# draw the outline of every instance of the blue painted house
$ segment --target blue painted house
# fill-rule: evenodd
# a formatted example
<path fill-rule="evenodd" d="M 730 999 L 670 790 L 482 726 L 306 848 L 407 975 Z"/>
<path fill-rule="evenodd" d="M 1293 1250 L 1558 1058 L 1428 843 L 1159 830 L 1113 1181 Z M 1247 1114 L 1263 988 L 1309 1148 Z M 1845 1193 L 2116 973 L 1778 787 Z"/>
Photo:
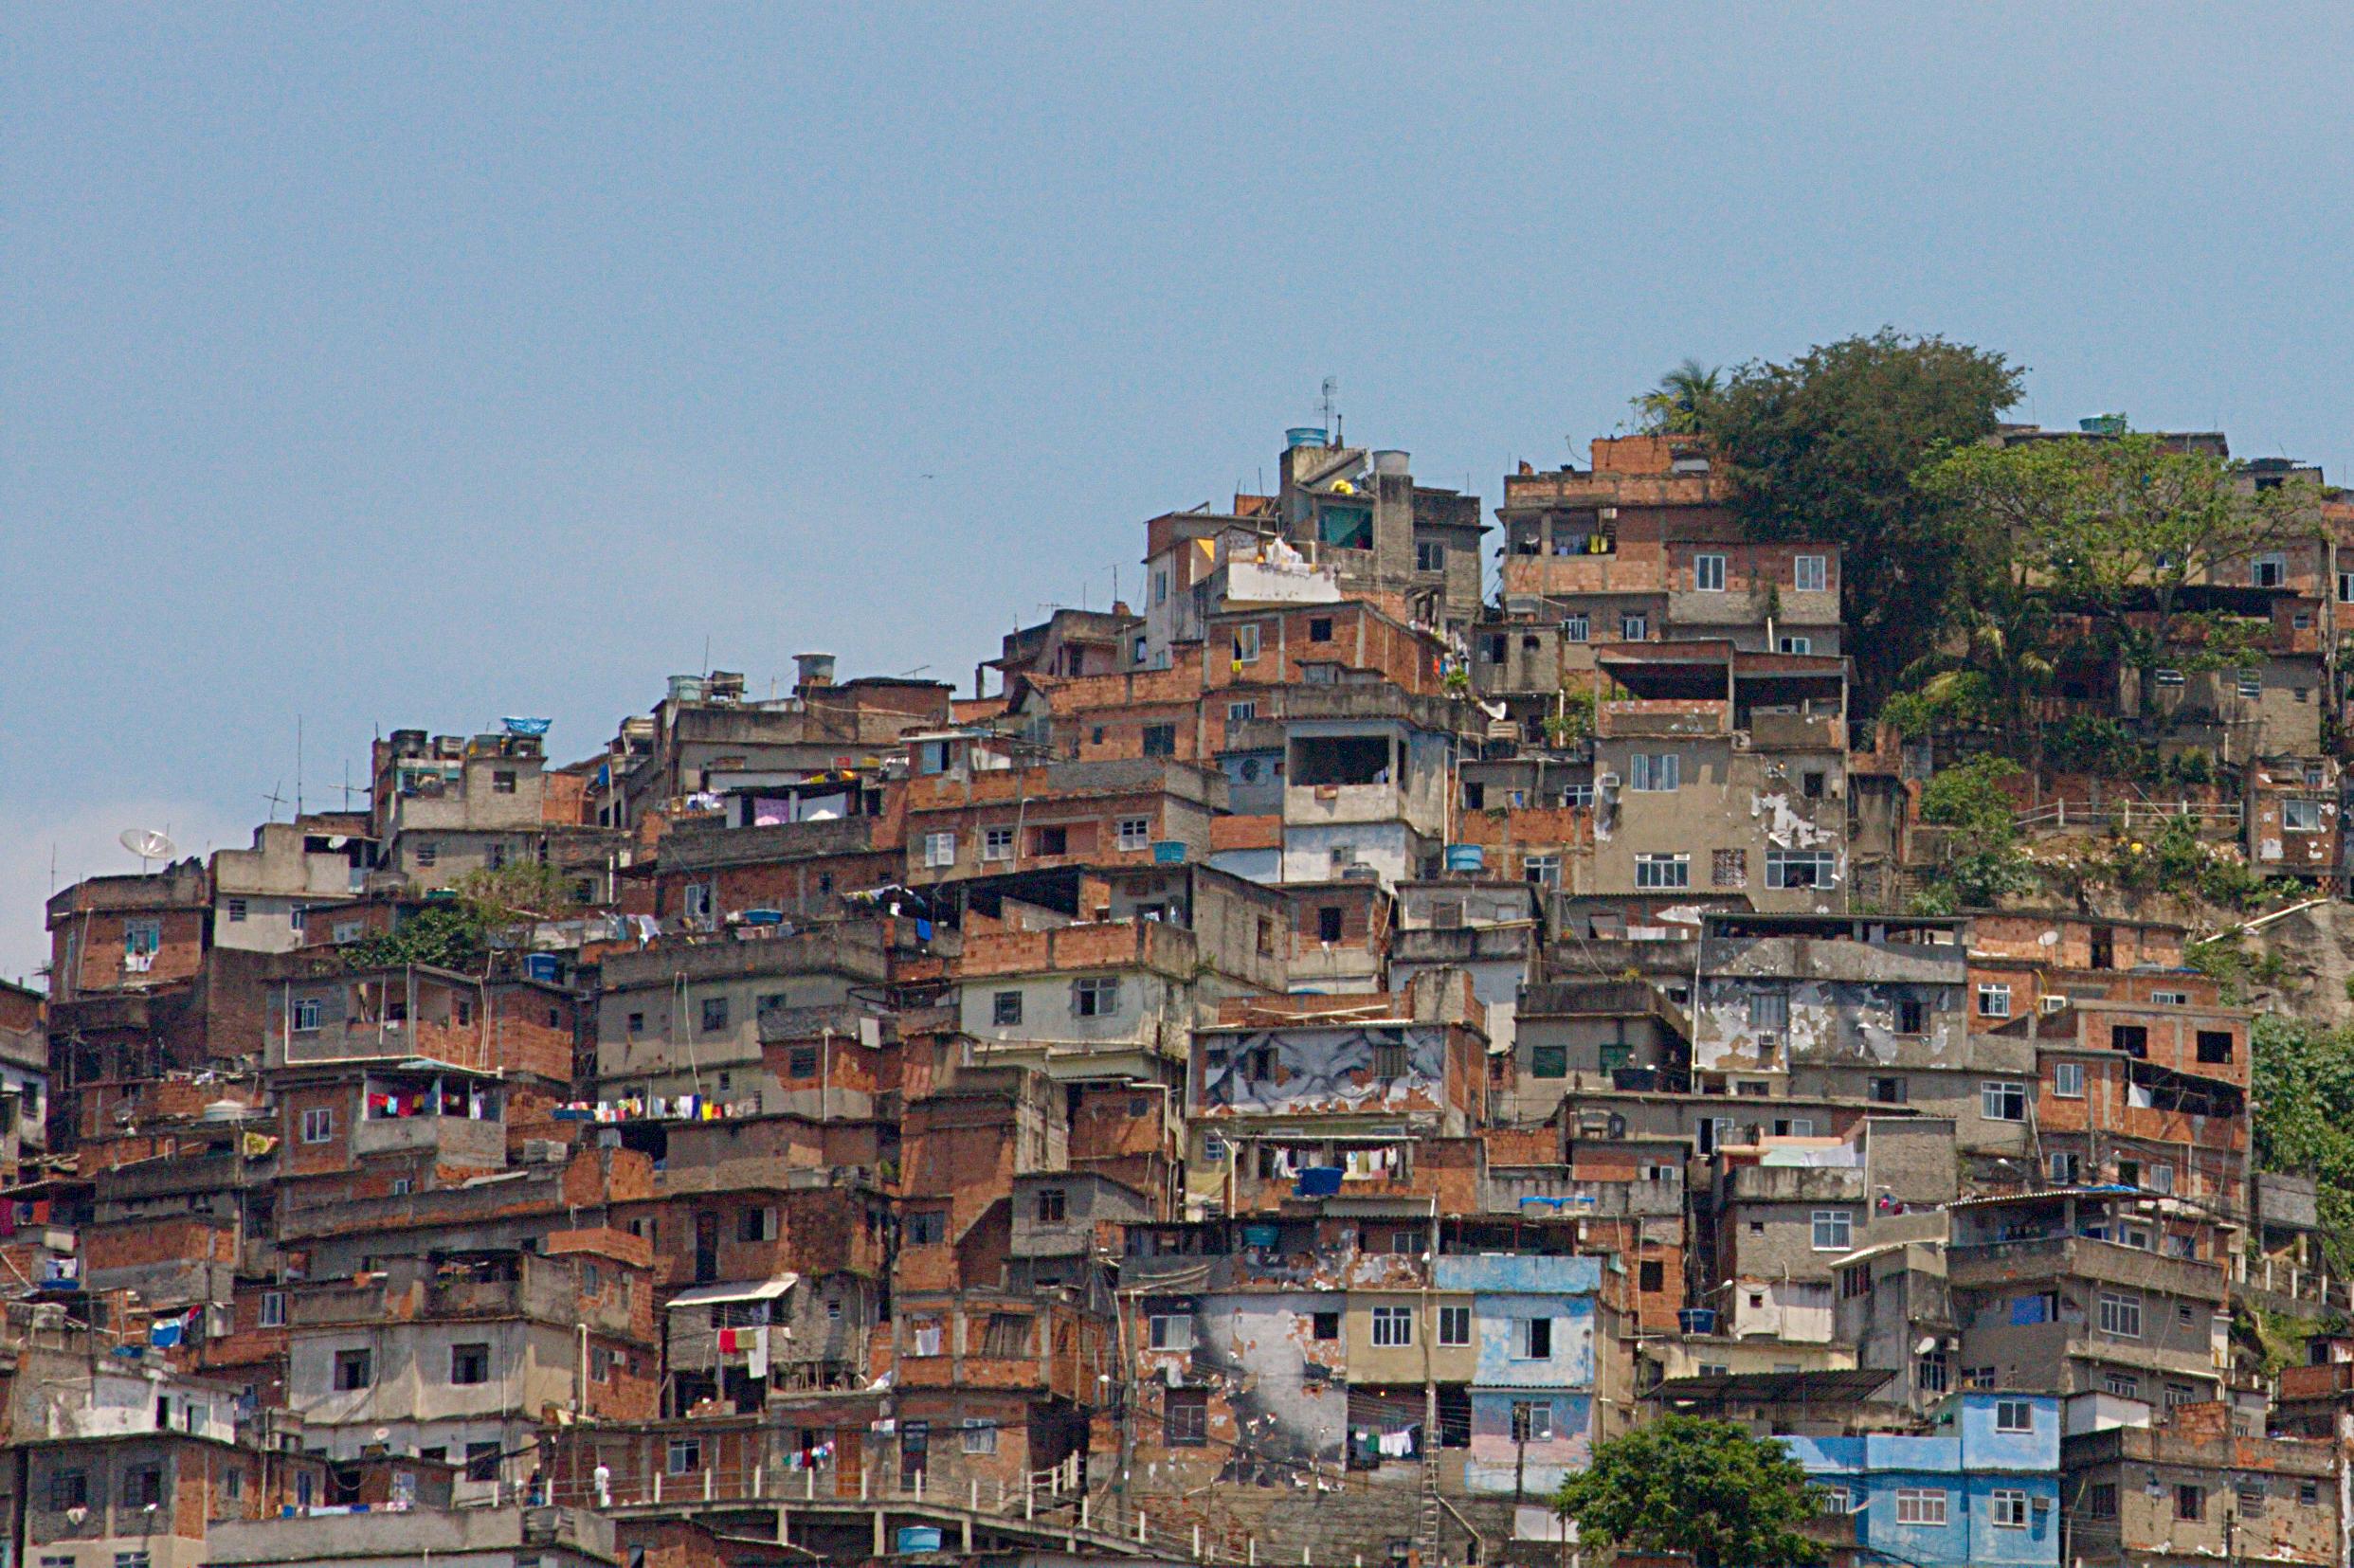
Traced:
<path fill-rule="evenodd" d="M 1510 1496 L 1517 1484 L 1530 1498 L 1550 1494 L 1567 1473 L 1586 1467 L 1595 1434 L 1599 1297 L 1603 1261 L 1596 1256 L 1442 1255 L 1434 1261 L 1434 1285 L 1439 1290 L 1471 1292 L 1470 1332 L 1476 1363 L 1468 1390 L 1472 1428 L 1464 1473 L 1467 1491 Z"/>
<path fill-rule="evenodd" d="M 1940 1405 L 1928 1434 L 1782 1438 L 1811 1475 L 1854 1519 L 1856 1544 L 1925 1568 L 1985 1564 L 2055 1568 L 2059 1560 L 2059 1474 L 2061 1403 L 2056 1396 L 1989 1390 L 1959 1392 Z"/>

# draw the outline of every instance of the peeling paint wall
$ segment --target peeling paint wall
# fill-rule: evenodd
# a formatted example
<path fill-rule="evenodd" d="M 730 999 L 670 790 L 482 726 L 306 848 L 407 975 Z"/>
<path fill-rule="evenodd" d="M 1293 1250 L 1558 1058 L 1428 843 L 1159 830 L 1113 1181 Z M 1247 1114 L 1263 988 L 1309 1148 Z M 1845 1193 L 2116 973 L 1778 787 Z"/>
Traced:
<path fill-rule="evenodd" d="M 1197 1105 L 1204 1113 L 1302 1114 L 1437 1111 L 1446 1108 L 1447 1028 L 1435 1025 L 1379 1025 L 1367 1027 L 1272 1030 L 1217 1036 L 1204 1051 Z M 1379 1066 L 1403 1066 L 1403 1072 L 1392 1076 L 1377 1075 Z M 1378 1062 L 1377 1054 L 1397 1055 L 1398 1061 Z"/>

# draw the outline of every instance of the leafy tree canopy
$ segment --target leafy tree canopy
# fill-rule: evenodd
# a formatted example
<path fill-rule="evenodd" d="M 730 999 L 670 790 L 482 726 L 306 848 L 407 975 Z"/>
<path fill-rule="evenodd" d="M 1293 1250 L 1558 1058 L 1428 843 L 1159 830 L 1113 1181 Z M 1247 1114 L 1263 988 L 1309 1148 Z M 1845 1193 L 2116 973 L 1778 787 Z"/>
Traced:
<path fill-rule="evenodd" d="M 2323 1241 L 2335 1270 L 2354 1271 L 2354 1028 L 2327 1029 L 2308 1021 L 2268 1013 L 2257 1016 L 2253 1025 L 2251 1094 L 2254 1104 L 2254 1152 L 2259 1168 L 2313 1176 L 2317 1181 Z"/>
<path fill-rule="evenodd" d="M 472 973 L 481 973 L 498 938 L 541 918 L 560 918 L 575 907 L 562 872 L 538 861 L 519 861 L 493 870 L 471 871 L 457 881 L 451 898 L 434 900 L 389 932 L 369 937 L 342 948 L 347 965 L 363 968 L 416 964 Z"/>
<path fill-rule="evenodd" d="M 1961 525 L 1954 501 L 1917 487 L 1913 478 L 1932 453 L 1982 441 L 1996 429 L 1998 414 L 2019 399 L 2022 370 L 1996 351 L 1887 330 L 1815 348 L 1788 364 L 1754 363 L 1741 367 L 1699 413 L 1737 513 L 1754 538 L 1830 538 L 1842 546 L 1841 609 L 1857 666 L 1860 707 L 1875 713 L 1902 672 L 1934 648 L 1963 570 Z"/>
<path fill-rule="evenodd" d="M 1590 1468 L 1566 1479 L 1553 1499 L 1556 1509 L 1578 1523 L 1582 1544 L 1622 1551 L 1690 1554 L 1698 1568 L 1729 1568 L 1733 1565 L 1810 1563 L 1821 1560 L 1822 1548 L 1797 1529 L 1818 1512 L 1819 1498 L 1802 1468 L 1780 1440 L 1757 1439 L 1734 1423 L 1672 1415 L 1642 1428 L 1594 1445 Z"/>
<path fill-rule="evenodd" d="M 1722 369 L 1702 366 L 1697 359 L 1688 358 L 1664 375 L 1654 388 L 1632 400 L 1638 418 L 1638 427 L 1645 434 L 1689 434 L 1704 430 L 1710 410 L 1725 389 Z"/>

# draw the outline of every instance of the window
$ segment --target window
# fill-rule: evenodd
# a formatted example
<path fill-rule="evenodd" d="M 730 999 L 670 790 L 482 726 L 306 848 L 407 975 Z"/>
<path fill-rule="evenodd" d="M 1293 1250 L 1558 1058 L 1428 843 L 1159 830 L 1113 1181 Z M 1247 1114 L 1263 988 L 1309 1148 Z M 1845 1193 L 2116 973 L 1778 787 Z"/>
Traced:
<path fill-rule="evenodd" d="M 1328 643 L 1333 640 L 1333 621 L 1328 617 L 1313 618 L 1309 622 L 1309 641 L 1318 643 Z"/>
<path fill-rule="evenodd" d="M 1175 750 L 1176 730 L 1174 724 L 1153 724 L 1143 727 L 1141 734 L 1142 755 L 1147 758 L 1173 757 Z"/>
<path fill-rule="evenodd" d="M 2300 1505 L 2313 1506 L 2318 1505 L 2318 1483 L 2311 1481 L 2304 1481 L 2299 1483 L 2298 1499 Z"/>
<path fill-rule="evenodd" d="M 1257 715 L 1256 701 L 1235 701 L 1227 705 L 1226 721 L 1229 727 L 1238 726 L 1255 721 Z"/>
<path fill-rule="evenodd" d="M 151 1568 L 151 1554 L 145 1550 L 118 1551 L 114 1555 L 114 1568 Z"/>
<path fill-rule="evenodd" d="M 2115 1483 L 2092 1483 L 2086 1492 L 2086 1512 L 2089 1517 L 2096 1519 L 2114 1519 L 2117 1515 L 2117 1488 Z"/>
<path fill-rule="evenodd" d="M 2139 1339 L 2143 1332 L 2143 1301 L 2139 1295 L 2104 1290 L 2098 1296 L 2098 1325 L 2101 1332 L 2114 1337 Z"/>
<path fill-rule="evenodd" d="M 2290 799 L 2283 802 L 2283 830 L 2293 832 L 2315 832 L 2321 829 L 2321 802 L 2303 799 Z"/>
<path fill-rule="evenodd" d="M 2286 558 L 2283 552 L 2268 552 L 2256 556 L 2251 564 L 2251 585 L 2259 588 L 2270 588 L 2283 586 L 2286 575 Z"/>
<path fill-rule="evenodd" d="M 1657 1292 L 1664 1289 L 1664 1263 L 1658 1260 L 1648 1260 L 1639 1263 L 1638 1290 L 1647 1293 Z"/>
<path fill-rule="evenodd" d="M 415 847 L 414 854 L 415 863 L 422 868 L 434 866 L 438 860 L 438 843 L 430 840 L 420 841 Z"/>
<path fill-rule="evenodd" d="M 2033 1406 L 2026 1400 L 2001 1400 L 1997 1402 L 1995 1427 L 1997 1433 L 2030 1433 L 2034 1432 Z"/>
<path fill-rule="evenodd" d="M 645 1022 L 646 1015 L 643 1012 L 633 1012 L 627 1015 L 626 1030 L 629 1036 L 634 1039 L 642 1036 L 645 1030 Z"/>
<path fill-rule="evenodd" d="M 1752 1029 L 1782 1030 L 1788 1026 L 1788 993 L 1779 990 L 1757 990 L 1749 993 L 1747 1000 L 1748 1022 Z"/>
<path fill-rule="evenodd" d="M 1553 1340 L 1553 1319 L 1548 1316 L 1514 1319 L 1512 1354 L 1515 1360 L 1543 1361 L 1551 1359 Z"/>
<path fill-rule="evenodd" d="M 1812 1212 L 1812 1249 L 1820 1252 L 1845 1252 L 1852 1249 L 1852 1216 L 1847 1210 L 1817 1210 Z"/>
<path fill-rule="evenodd" d="M 2084 1098 L 2084 1072 L 2082 1063 L 2061 1060 L 2054 1065 L 2054 1096 L 2061 1098 Z"/>
<path fill-rule="evenodd" d="M 1989 1018 L 2009 1018 L 2011 1011 L 2011 988 L 2007 983 L 1983 982 L 1977 986 L 1978 1006 L 1982 1016 Z"/>
<path fill-rule="evenodd" d="M 1530 854 L 1524 857 L 1524 878 L 1533 885 L 1551 887 L 1560 885 L 1560 858 L 1556 854 Z"/>
<path fill-rule="evenodd" d="M 1404 1347 L 1413 1344 L 1413 1317 L 1411 1308 L 1403 1307 L 1378 1307 L 1371 1309 L 1371 1325 L 1372 1343 L 1377 1347 Z"/>
<path fill-rule="evenodd" d="M 961 1451 L 969 1454 L 994 1454 L 997 1451 L 998 1424 L 995 1420 L 984 1418 L 966 1418 L 961 1431 Z"/>
<path fill-rule="evenodd" d="M 1631 754 L 1629 761 L 1629 787 L 1638 792 L 1669 792 L 1678 788 L 1680 781 L 1680 755 L 1673 752 L 1655 754 L 1638 752 Z"/>
<path fill-rule="evenodd" d="M 2068 1186 L 2077 1184 L 2081 1176 L 2080 1157 L 2074 1152 L 2058 1151 L 2048 1154 L 2047 1162 L 2050 1182 L 2055 1185 Z"/>
<path fill-rule="evenodd" d="M 1777 648 L 1780 653 L 1787 655 L 1811 656 L 1811 637 L 1784 635 L 1777 638 Z"/>
<path fill-rule="evenodd" d="M 1868 1080 L 1868 1098 L 1876 1104 L 1900 1105 L 1908 1103 L 1908 1082 L 1902 1077 L 1873 1077 Z"/>
<path fill-rule="evenodd" d="M 1552 1402 L 1548 1400 L 1513 1400 L 1511 1407 L 1512 1436 L 1515 1444 L 1551 1441 L 1553 1436 Z"/>
<path fill-rule="evenodd" d="M 2191 1484 L 2178 1484 L 2175 1487 L 2175 1513 L 2178 1520 L 2187 1522 L 2198 1522 L 2203 1518 L 2205 1495 L 2203 1487 Z"/>
<path fill-rule="evenodd" d="M 464 1476 L 469 1482 L 495 1482 L 498 1480 L 502 1446 L 496 1440 L 467 1442 L 464 1452 Z"/>
<path fill-rule="evenodd" d="M 1059 1188 L 1041 1188 L 1037 1195 L 1037 1221 L 1041 1224 L 1060 1224 L 1065 1221 L 1067 1207 L 1066 1190 Z"/>
<path fill-rule="evenodd" d="M 701 1469 L 700 1439 L 695 1437 L 670 1438 L 666 1451 L 666 1472 L 675 1475 L 692 1473 Z"/>
<path fill-rule="evenodd" d="M 1559 1079 L 1566 1076 L 1566 1045 L 1557 1044 L 1532 1044 L 1530 1053 L 1530 1071 L 1531 1078 Z"/>
<path fill-rule="evenodd" d="M 87 1505 L 88 1488 L 86 1472 L 80 1469 L 54 1470 L 49 1476 L 48 1494 L 50 1511 L 57 1512 Z"/>
<path fill-rule="evenodd" d="M 286 1297 L 283 1291 L 268 1291 L 263 1293 L 261 1300 L 259 1322 L 261 1327 L 284 1327 L 286 1321 Z"/>
<path fill-rule="evenodd" d="M 588 1374 L 590 1380 L 600 1383 L 608 1383 L 612 1381 L 617 1358 L 615 1352 L 608 1346 L 591 1346 Z"/>
<path fill-rule="evenodd" d="M 449 1381 L 456 1385 L 479 1385 L 489 1381 L 490 1348 L 487 1343 L 455 1343 L 451 1349 Z"/>
<path fill-rule="evenodd" d="M 1711 852 L 1711 885 L 1720 888 L 1740 888 L 1746 886 L 1747 874 L 1746 849 L 1719 849 Z"/>
<path fill-rule="evenodd" d="M 1639 641 L 1647 639 L 1647 617 L 1641 614 L 1624 613 L 1621 617 L 1621 639 L 1626 641 Z"/>
<path fill-rule="evenodd" d="M 994 992 L 992 998 L 992 1025 L 998 1027 L 1019 1026 L 1023 1019 L 1023 993 L 1008 990 Z"/>
<path fill-rule="evenodd" d="M 1766 885 L 1770 888 L 1788 889 L 1829 887 L 1837 883 L 1836 856 L 1830 851 L 1799 851 L 1768 849 L 1766 857 Z"/>
<path fill-rule="evenodd" d="M 1582 643 L 1588 641 L 1590 637 L 1590 623 L 1588 615 L 1580 613 L 1565 617 L 1562 625 L 1563 638 L 1567 641 Z"/>
<path fill-rule="evenodd" d="M 1148 1319 L 1149 1346 L 1154 1350 L 1176 1351 L 1189 1350 L 1193 1343 L 1193 1320 L 1190 1314 L 1181 1313 L 1150 1314 Z"/>
<path fill-rule="evenodd" d="M 2236 672 L 2235 690 L 2238 699 L 2246 701 L 2260 700 L 2262 694 L 2261 670 L 2244 668 Z"/>
<path fill-rule="evenodd" d="M 123 928 L 123 946 L 126 956 L 151 956 L 160 947 L 160 921 L 153 919 L 126 920 Z"/>
<path fill-rule="evenodd" d="M 316 1032 L 320 1028 L 321 1015 L 321 1004 L 317 999 L 299 999 L 293 1003 L 292 1014 L 292 1028 L 299 1033 Z"/>
<path fill-rule="evenodd" d="M 2144 1174 L 2144 1185 L 2149 1190 L 2157 1193 L 2172 1195 L 2175 1185 L 2175 1174 L 2173 1165 L 2165 1163 L 2156 1163 L 2149 1166 Z"/>
<path fill-rule="evenodd" d="M 242 923 L 246 921 L 248 910 L 247 900 L 243 899 L 229 899 L 226 906 L 226 917 L 230 923 Z"/>
<path fill-rule="evenodd" d="M 1041 856 L 1062 856 L 1068 854 L 1068 828 L 1062 825 L 1049 825 L 1034 828 L 1033 854 Z"/>
<path fill-rule="evenodd" d="M 1312 1335 L 1314 1340 L 1322 1342 L 1334 1342 L 1340 1338 L 1340 1312 L 1333 1310 L 1312 1313 Z"/>
<path fill-rule="evenodd" d="M 933 832 L 924 836 L 924 867 L 931 869 L 951 868 L 956 858 L 956 835 L 952 832 Z"/>
<path fill-rule="evenodd" d="M 1982 1118 L 1990 1121 L 2023 1122 L 2026 1118 L 2027 1096 L 2024 1084 L 2014 1081 L 1982 1082 Z"/>
<path fill-rule="evenodd" d="M 1922 1393 L 1942 1394 L 1947 1391 L 1949 1379 L 1948 1362 L 1945 1353 L 1933 1351 L 1917 1356 L 1915 1362 L 1917 1384 Z"/>
<path fill-rule="evenodd" d="M 986 862 L 1002 862 L 1013 860 L 1015 853 L 1015 833 L 1011 827 L 991 827 L 983 830 L 981 857 Z"/>
<path fill-rule="evenodd" d="M 2147 1053 L 2147 1028 L 2141 1025 L 2117 1024 L 2111 1026 L 2111 1048 L 2137 1057 L 2146 1057 Z"/>
<path fill-rule="evenodd" d="M 1445 568 L 1445 548 L 1442 542 L 1418 541 L 1415 548 L 1418 571 L 1428 573 L 1433 572 L 1442 572 Z"/>
<path fill-rule="evenodd" d="M 1317 935 L 1320 942 L 1328 944 L 1339 943 L 1343 938 L 1343 910 L 1336 906 L 1323 906 L 1317 910 Z"/>
<path fill-rule="evenodd" d="M 1896 1494 L 1897 1523 L 1901 1524 L 1943 1525 L 1947 1523 L 1948 1495 L 1944 1489 L 1928 1488 L 1899 1488 Z"/>
<path fill-rule="evenodd" d="M 1166 1446 L 1203 1446 L 1206 1444 L 1207 1408 L 1207 1389 L 1168 1389 L 1164 1396 L 1164 1425 L 1163 1439 Z"/>
<path fill-rule="evenodd" d="M 1150 842 L 1150 821 L 1149 818 L 1127 818 L 1118 820 L 1116 826 L 1117 848 L 1124 852 L 1147 850 Z"/>
<path fill-rule="evenodd" d="M 301 1141 L 307 1144 L 324 1144 L 333 1140 L 335 1126 L 335 1113 L 332 1108 L 319 1107 L 307 1108 L 302 1112 L 301 1126 Z"/>
<path fill-rule="evenodd" d="M 787 1058 L 787 1077 L 794 1079 L 806 1079 L 818 1076 L 822 1068 L 821 1048 L 814 1046 L 795 1046 L 788 1051 Z"/>
<path fill-rule="evenodd" d="M 1824 591 L 1827 584 L 1827 555 L 1803 554 L 1793 557 L 1793 588 L 1798 591 Z"/>
<path fill-rule="evenodd" d="M 755 1206 L 737 1210 L 737 1242 L 742 1243 L 756 1243 L 775 1240 L 778 1236 L 778 1223 L 777 1209 L 770 1206 Z"/>
<path fill-rule="evenodd" d="M 1467 1306 L 1442 1306 L 1439 1308 L 1438 1326 L 1438 1343 L 1441 1346 L 1456 1347 L 1468 1346 L 1471 1343 L 1471 1308 Z"/>
<path fill-rule="evenodd" d="M 699 1007 L 700 1028 L 707 1033 L 726 1030 L 729 1020 L 729 1004 L 726 997 L 702 999 Z"/>
<path fill-rule="evenodd" d="M 1726 577 L 1726 558 L 1720 554 L 1699 554 L 1693 558 L 1693 586 L 1695 591 L 1724 592 Z"/>
<path fill-rule="evenodd" d="M 945 1211 L 931 1209 L 913 1211 L 907 1215 L 905 1229 L 905 1240 L 908 1245 L 916 1246 L 937 1245 L 945 1238 Z"/>
<path fill-rule="evenodd" d="M 338 1392 L 350 1392 L 367 1389 L 372 1385 L 372 1359 L 371 1350 L 362 1348 L 336 1352 L 334 1363 L 334 1389 Z"/>
<path fill-rule="evenodd" d="M 1993 1524 L 1999 1527 L 2024 1528 L 2028 1525 L 2029 1505 L 2028 1495 L 2024 1490 L 2010 1488 L 1994 1488 L 1990 1495 Z"/>
<path fill-rule="evenodd" d="M 1689 886 L 1691 856 L 1687 854 L 1639 854 L 1636 857 L 1636 885 L 1638 889 L 1681 889 Z"/>
<path fill-rule="evenodd" d="M 1157 569 L 1152 573 L 1151 586 L 1151 603 L 1157 604 L 1167 602 L 1168 586 L 1168 572 L 1165 569 Z"/>
<path fill-rule="evenodd" d="M 1111 1017 L 1117 1012 L 1119 1004 L 1119 980 L 1115 977 L 1089 977 L 1075 982 L 1073 989 L 1073 1010 L 1075 1018 Z"/>

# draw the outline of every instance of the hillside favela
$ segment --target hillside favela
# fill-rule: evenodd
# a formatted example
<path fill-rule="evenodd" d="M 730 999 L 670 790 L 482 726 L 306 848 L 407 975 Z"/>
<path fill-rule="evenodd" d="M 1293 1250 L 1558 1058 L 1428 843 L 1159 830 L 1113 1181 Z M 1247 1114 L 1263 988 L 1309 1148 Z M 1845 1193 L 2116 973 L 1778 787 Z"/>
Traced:
<path fill-rule="evenodd" d="M 367 755 L 328 759 L 241 844 L 192 856 L 157 831 L 46 899 L 46 972 L 0 988 L 0 1503 L 9 1568 L 794 1568 L 804 1564 L 1866 1565 L 2345 1564 L 2354 1500 L 2354 978 L 2345 819 L 2354 599 L 2354 498 L 2310 462 L 2099 409 L 2022 420 L 2015 368 L 1960 344 L 1882 333 L 1770 365 L 1678 369 L 1612 434 L 1499 433 L 1544 454 L 1468 483 L 1418 470 L 1411 430 L 1362 431 L 1333 412 L 1202 462 L 1256 487 L 1100 521 L 1099 596 L 953 654 L 923 640 L 940 579 L 904 579 L 899 665 L 979 657 L 968 678 L 841 666 L 817 633 L 776 627 L 772 668 L 643 670 L 644 705 L 588 730 L 543 717 L 562 666 L 516 657 L 515 712 L 378 712 Z"/>

